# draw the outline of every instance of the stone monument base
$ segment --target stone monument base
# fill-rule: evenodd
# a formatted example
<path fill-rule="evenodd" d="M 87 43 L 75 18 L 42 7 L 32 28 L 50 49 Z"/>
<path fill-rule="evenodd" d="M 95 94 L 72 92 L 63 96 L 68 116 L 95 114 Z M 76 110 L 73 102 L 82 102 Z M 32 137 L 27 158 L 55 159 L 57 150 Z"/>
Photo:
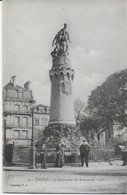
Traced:
<path fill-rule="evenodd" d="M 79 149 L 81 144 L 84 137 L 83 137 L 79 128 L 74 125 L 68 124 L 49 124 L 49 126 L 45 128 L 44 132 L 45 142 L 48 148 L 56 148 L 56 145 L 57 147 L 60 142 L 66 150 L 70 150 L 73 153 L 79 153 Z"/>

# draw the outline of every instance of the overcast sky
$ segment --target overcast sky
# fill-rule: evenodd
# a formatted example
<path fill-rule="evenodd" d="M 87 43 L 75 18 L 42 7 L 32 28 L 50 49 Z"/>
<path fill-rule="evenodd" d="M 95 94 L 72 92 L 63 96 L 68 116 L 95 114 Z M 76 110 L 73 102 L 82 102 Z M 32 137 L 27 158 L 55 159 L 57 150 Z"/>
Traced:
<path fill-rule="evenodd" d="M 3 85 L 8 83 L 12 75 L 16 75 L 17 84 L 23 86 L 26 81 L 30 80 L 32 85 L 33 93 L 34 97 L 37 101 L 39 103 L 50 105 L 50 88 L 49 71 L 52 65 L 52 59 L 50 55 L 52 48 L 52 41 L 57 32 L 62 28 L 64 23 L 67 23 L 68 31 L 70 35 L 71 43 L 69 46 L 69 58 L 71 59 L 72 65 L 75 71 L 74 88 L 74 98 L 78 98 L 86 102 L 91 91 L 97 86 L 104 82 L 107 76 L 117 71 L 127 68 L 127 0 L 48 0 L 3 0 Z"/>

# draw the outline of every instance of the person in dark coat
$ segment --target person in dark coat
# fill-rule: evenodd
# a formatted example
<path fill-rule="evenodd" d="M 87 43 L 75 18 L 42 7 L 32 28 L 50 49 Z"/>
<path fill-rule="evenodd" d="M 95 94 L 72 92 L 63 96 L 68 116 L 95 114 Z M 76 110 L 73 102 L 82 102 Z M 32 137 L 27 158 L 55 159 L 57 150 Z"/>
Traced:
<path fill-rule="evenodd" d="M 64 152 L 63 148 L 60 143 L 59 144 L 56 148 L 56 167 L 61 167 L 61 169 L 64 165 Z"/>
<path fill-rule="evenodd" d="M 84 161 L 87 168 L 88 166 L 88 156 L 89 158 L 90 147 L 87 141 L 84 139 L 83 142 L 83 144 L 81 144 L 80 149 L 81 165 L 83 168 L 84 165 Z"/>
<path fill-rule="evenodd" d="M 46 164 L 46 153 L 47 155 L 46 145 L 44 144 L 42 144 L 41 149 L 40 156 L 41 166 L 42 170 L 43 168 L 46 169 L 47 169 Z"/>
<path fill-rule="evenodd" d="M 127 141 L 125 147 L 122 151 L 122 158 L 123 162 L 122 166 L 123 166 L 127 165 Z"/>
<path fill-rule="evenodd" d="M 13 152 L 14 144 L 8 143 L 5 145 L 5 161 L 6 163 L 5 164 L 9 166 L 13 165 L 12 164 L 12 160 Z"/>

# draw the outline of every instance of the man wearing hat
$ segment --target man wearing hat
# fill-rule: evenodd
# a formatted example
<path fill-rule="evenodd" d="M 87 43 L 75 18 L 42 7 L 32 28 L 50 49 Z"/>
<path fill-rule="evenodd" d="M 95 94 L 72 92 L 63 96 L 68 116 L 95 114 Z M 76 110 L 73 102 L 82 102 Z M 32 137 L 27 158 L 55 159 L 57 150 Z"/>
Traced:
<path fill-rule="evenodd" d="M 41 166 L 42 170 L 43 168 L 46 169 L 47 169 L 46 164 L 46 153 L 47 155 L 46 145 L 43 143 L 42 145 L 40 154 Z"/>
<path fill-rule="evenodd" d="M 84 139 L 83 142 L 80 147 L 80 151 L 81 163 L 82 168 L 84 165 L 84 161 L 87 168 L 88 166 L 88 158 L 90 150 L 90 147 L 86 139 Z"/>

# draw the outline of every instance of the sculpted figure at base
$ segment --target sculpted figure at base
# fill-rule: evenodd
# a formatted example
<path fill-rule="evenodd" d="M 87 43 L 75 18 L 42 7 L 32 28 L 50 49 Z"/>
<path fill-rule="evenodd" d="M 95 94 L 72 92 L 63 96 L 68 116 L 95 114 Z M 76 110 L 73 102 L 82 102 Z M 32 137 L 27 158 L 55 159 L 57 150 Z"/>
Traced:
<path fill-rule="evenodd" d="M 69 54 L 68 51 L 68 42 L 72 43 L 71 42 L 69 36 L 69 34 L 66 29 L 67 28 L 67 24 L 64 24 L 64 28 L 61 29 L 57 34 L 54 39 L 52 43 L 52 46 L 55 46 L 54 50 L 51 52 L 52 57 L 63 55 L 67 55 Z"/>

